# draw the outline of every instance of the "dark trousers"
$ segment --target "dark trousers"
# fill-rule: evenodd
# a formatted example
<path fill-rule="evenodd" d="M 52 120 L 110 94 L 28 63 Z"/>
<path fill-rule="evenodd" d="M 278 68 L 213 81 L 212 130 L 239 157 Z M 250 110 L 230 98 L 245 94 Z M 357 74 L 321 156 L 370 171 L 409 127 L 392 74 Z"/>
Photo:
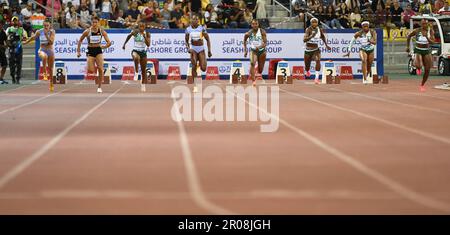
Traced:
<path fill-rule="evenodd" d="M 10 69 L 10 74 L 12 78 L 13 82 L 18 81 L 16 82 L 20 81 L 21 77 L 22 66 L 23 50 L 21 49 L 17 51 L 14 51 L 16 50 L 10 51 L 9 63 Z"/>

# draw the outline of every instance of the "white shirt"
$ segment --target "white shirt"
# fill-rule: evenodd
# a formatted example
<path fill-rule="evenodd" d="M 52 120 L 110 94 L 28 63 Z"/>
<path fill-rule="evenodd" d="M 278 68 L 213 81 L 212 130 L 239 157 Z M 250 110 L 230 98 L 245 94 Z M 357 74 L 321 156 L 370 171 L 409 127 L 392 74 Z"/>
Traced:
<path fill-rule="evenodd" d="M 77 6 L 81 5 L 80 4 L 80 0 L 62 0 L 62 1 L 67 7 L 67 3 L 70 2 L 72 2 L 72 5 Z"/>
<path fill-rule="evenodd" d="M 30 11 L 26 8 L 25 8 L 21 10 L 21 14 L 25 17 L 31 17 L 32 15 L 32 11 Z"/>

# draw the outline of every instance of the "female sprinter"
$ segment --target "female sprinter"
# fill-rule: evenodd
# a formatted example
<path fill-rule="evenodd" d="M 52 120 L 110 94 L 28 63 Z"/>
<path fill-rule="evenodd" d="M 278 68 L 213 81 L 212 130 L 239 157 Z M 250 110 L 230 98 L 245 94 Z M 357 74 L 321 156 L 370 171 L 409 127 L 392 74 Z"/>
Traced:
<path fill-rule="evenodd" d="M 251 65 L 250 70 L 250 77 L 253 82 L 253 86 L 257 85 L 256 84 L 255 73 L 255 65 L 258 61 L 258 72 L 261 74 L 264 68 L 266 57 L 266 52 L 267 38 L 265 30 L 264 30 L 259 27 L 259 23 L 257 19 L 253 19 L 251 22 L 252 29 L 244 35 L 244 57 L 247 57 L 248 50 L 247 49 L 247 39 L 249 39 L 250 49 L 250 61 Z"/>
<path fill-rule="evenodd" d="M 42 61 L 43 67 L 43 80 L 48 80 L 50 77 L 50 83 L 49 88 L 51 92 L 54 91 L 53 79 L 52 72 L 53 74 L 54 54 L 53 45 L 55 37 L 55 31 L 51 27 L 50 20 L 46 19 L 43 24 L 44 28 L 37 31 L 32 37 L 28 38 L 29 39 L 23 43 L 28 44 L 32 40 L 39 37 L 40 43 L 40 48 L 38 52 L 38 55 Z M 47 74 L 47 68 L 50 70 L 49 74 Z"/>
<path fill-rule="evenodd" d="M 94 72 L 96 64 L 99 76 L 95 79 L 98 83 L 98 87 L 97 92 L 102 93 L 101 85 L 103 80 L 103 62 L 104 62 L 102 49 L 105 49 L 111 46 L 111 43 L 105 30 L 102 29 L 99 25 L 99 18 L 95 15 L 92 20 L 92 26 L 84 31 L 80 38 L 78 42 L 77 49 L 77 57 L 81 57 L 80 51 L 81 43 L 86 37 L 88 42 L 87 54 L 87 58 L 88 74 Z M 101 45 L 103 36 L 106 42 L 106 45 Z"/>
<path fill-rule="evenodd" d="M 133 36 L 134 38 L 134 47 L 131 54 L 135 65 L 135 80 L 137 80 L 139 65 L 139 63 L 141 67 L 141 91 L 145 93 L 145 85 L 143 82 L 146 78 L 147 74 L 146 71 L 147 61 L 147 57 L 146 48 L 150 46 L 150 33 L 145 31 L 146 27 L 145 23 L 141 21 L 138 25 L 138 29 L 131 32 L 127 37 L 122 48 L 124 50 L 127 43 Z"/>
<path fill-rule="evenodd" d="M 350 43 L 348 47 L 348 52 L 344 56 L 349 57 L 351 49 L 356 40 L 360 41 L 361 45 L 359 54 L 362 62 L 363 82 L 366 85 L 368 75 L 371 71 L 371 67 L 374 59 L 374 51 L 376 43 L 377 38 L 375 30 L 369 28 L 369 22 L 367 21 L 361 22 L 362 30 L 356 32 Z"/>
<path fill-rule="evenodd" d="M 320 62 L 321 56 L 321 52 L 319 46 L 320 39 L 324 42 L 327 49 L 328 50 L 332 49 L 328 45 L 325 38 L 324 31 L 318 27 L 319 20 L 317 18 L 313 18 L 309 21 L 311 22 L 311 26 L 306 29 L 305 32 L 304 40 L 303 40 L 306 45 L 304 57 L 305 65 L 306 77 L 310 78 L 310 71 L 311 61 L 314 60 L 315 62 L 315 83 L 318 84 L 319 82 L 319 78 L 321 66 Z"/>
<path fill-rule="evenodd" d="M 425 91 L 425 84 L 429 76 L 430 69 L 432 65 L 432 60 L 431 49 L 430 44 L 434 43 L 435 38 L 434 37 L 434 30 L 429 25 L 427 19 L 421 19 L 421 27 L 414 30 L 408 35 L 407 40 L 407 45 L 406 52 L 410 53 L 410 42 L 412 37 L 415 36 L 415 47 L 414 45 L 415 63 L 416 71 L 418 75 L 421 75 L 421 70 L 423 64 L 424 67 L 424 72 L 420 88 L 420 91 Z"/>
<path fill-rule="evenodd" d="M 185 33 L 185 37 L 186 45 L 190 54 L 192 67 L 192 71 L 191 73 L 195 83 L 197 75 L 197 61 L 199 61 L 200 67 L 203 72 L 206 72 L 207 63 L 205 54 L 203 38 L 207 40 L 208 53 L 208 57 L 212 56 L 210 41 L 209 35 L 207 34 L 205 26 L 199 25 L 199 19 L 197 15 L 193 15 L 191 19 L 191 25 L 187 27 Z M 194 84 L 193 93 L 198 91 L 196 84 Z M 201 74 L 200 77 L 201 80 Z"/>

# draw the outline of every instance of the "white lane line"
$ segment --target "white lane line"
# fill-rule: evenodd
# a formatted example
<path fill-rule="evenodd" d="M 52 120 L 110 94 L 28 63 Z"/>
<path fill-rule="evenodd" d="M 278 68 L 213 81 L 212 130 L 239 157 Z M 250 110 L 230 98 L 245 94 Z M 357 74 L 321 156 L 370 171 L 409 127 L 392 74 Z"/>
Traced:
<path fill-rule="evenodd" d="M 229 215 L 234 213 L 213 203 L 209 201 L 202 189 L 200 181 L 194 161 L 192 155 L 186 131 L 183 122 L 181 118 L 181 113 L 179 112 L 179 108 L 178 104 L 173 96 L 172 96 L 175 112 L 177 119 L 182 121 L 176 121 L 179 131 L 179 137 L 181 145 L 182 152 L 184 165 L 187 176 L 189 190 L 195 203 L 202 208 L 212 213 L 217 214 L 225 214 Z"/>
<path fill-rule="evenodd" d="M 410 104 L 392 100 L 387 99 L 379 97 L 372 96 L 364 94 L 357 92 L 348 91 L 336 88 L 326 88 L 330 90 L 339 91 L 348 94 L 364 97 L 370 99 L 384 102 L 388 103 L 395 104 L 403 106 L 417 109 L 430 111 L 443 114 L 446 114 L 450 115 L 450 112 L 445 111 L 440 109 L 431 108 L 417 105 Z"/>
<path fill-rule="evenodd" d="M 212 192 L 206 193 L 210 198 L 230 200 L 255 199 L 323 199 L 328 200 L 332 199 L 343 200 L 401 200 L 403 197 L 394 192 L 364 192 L 345 189 L 323 190 L 306 189 L 300 190 L 272 189 L 255 189 L 257 190 L 228 192 Z M 6 192 L 0 193 L 0 200 L 31 199 L 120 199 L 143 199 L 166 200 L 174 200 L 187 199 L 191 198 L 191 194 L 187 192 L 174 191 L 174 192 L 167 191 L 155 192 L 120 190 L 91 190 L 67 189 L 61 190 L 55 189 L 53 190 L 46 190 L 35 192 Z M 450 197 L 449 193 L 433 193 L 442 197 Z"/>
<path fill-rule="evenodd" d="M 416 203 L 442 212 L 450 213 L 450 204 L 445 203 L 414 191 L 394 180 L 365 165 L 357 160 L 353 157 L 329 145 L 325 142 L 303 130 L 295 126 L 273 114 L 268 112 L 242 98 L 243 97 L 235 96 L 239 99 L 243 100 L 248 104 L 269 115 L 276 119 L 285 126 L 311 142 L 328 153 L 362 173 L 371 178 L 395 192 Z"/>
<path fill-rule="evenodd" d="M 296 93 L 285 90 L 280 88 L 280 90 L 284 91 L 286 93 L 306 99 L 313 102 L 317 103 L 343 111 L 355 114 L 356 115 L 369 119 L 383 123 L 387 125 L 407 131 L 427 138 L 447 144 L 450 144 L 450 139 L 424 131 L 413 128 L 384 119 L 380 118 L 367 114 L 351 109 L 336 105 L 326 102 L 322 101 L 306 96 Z"/>
<path fill-rule="evenodd" d="M 94 112 L 109 100 L 113 96 L 124 87 L 122 86 L 113 93 L 108 96 L 108 97 L 98 104 L 92 108 L 82 116 L 76 120 L 74 122 L 59 133 L 43 146 L 28 157 L 23 160 L 0 178 L 0 190 L 7 184 L 30 166 L 41 157 L 49 150 L 54 146 L 65 136 L 74 128 L 81 123 L 86 119 Z"/>
<path fill-rule="evenodd" d="M 450 101 L 450 96 L 449 98 L 437 96 L 432 95 L 423 93 L 406 92 L 405 92 L 406 93 L 408 94 L 412 94 L 418 96 L 423 96 L 433 98 L 442 100 L 446 101 Z"/>
<path fill-rule="evenodd" d="M 62 90 L 58 92 L 49 94 L 43 97 L 38 98 L 23 104 L 12 107 L 4 110 L 0 111 L 0 115 L 1 115 L 8 112 L 14 111 L 32 104 L 36 103 L 49 97 L 57 95 L 67 90 L 73 88 L 71 87 L 72 88 L 67 88 Z"/>
<path fill-rule="evenodd" d="M 11 89 L 3 90 L 5 91 L 0 91 L 0 94 L 5 94 L 10 92 L 13 91 L 21 89 L 25 87 L 27 87 L 30 85 L 21 85 L 21 86 Z"/>

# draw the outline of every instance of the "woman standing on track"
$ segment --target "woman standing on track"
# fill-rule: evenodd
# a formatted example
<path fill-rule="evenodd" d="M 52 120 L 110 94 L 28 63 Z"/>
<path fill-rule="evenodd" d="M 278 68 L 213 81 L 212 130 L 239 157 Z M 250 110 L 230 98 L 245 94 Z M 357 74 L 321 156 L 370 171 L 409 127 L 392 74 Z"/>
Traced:
<path fill-rule="evenodd" d="M 429 26 L 427 19 L 421 19 L 421 27 L 414 30 L 408 35 L 407 40 L 407 45 L 406 52 L 410 53 L 410 42 L 412 37 L 415 36 L 415 47 L 414 45 L 415 63 L 416 71 L 418 75 L 421 75 L 421 70 L 423 64 L 424 67 L 424 72 L 420 88 L 420 91 L 425 91 L 425 84 L 429 76 L 430 69 L 432 65 L 432 61 L 431 48 L 430 44 L 434 43 L 435 38 L 434 37 L 434 32 L 433 28 Z"/>
<path fill-rule="evenodd" d="M 77 57 L 81 57 L 80 51 L 81 43 L 86 37 L 88 42 L 87 55 L 87 60 L 88 74 L 94 72 L 95 72 L 95 64 L 97 68 L 99 76 L 95 79 L 98 83 L 98 87 L 97 92 L 102 93 L 101 85 L 103 81 L 104 74 L 103 73 L 103 65 L 104 61 L 102 49 L 105 49 L 111 46 L 111 43 L 105 30 L 98 26 L 99 20 L 98 16 L 94 16 L 92 20 L 92 26 L 84 31 L 80 38 L 78 42 L 77 49 Z M 106 45 L 101 45 L 103 36 L 106 42 Z"/>
<path fill-rule="evenodd" d="M 367 21 L 361 22 L 362 30 L 356 32 L 350 43 L 348 47 L 348 51 L 344 56 L 350 57 L 351 48 L 357 39 L 361 44 L 360 50 L 359 54 L 362 62 L 363 82 L 366 85 L 368 73 L 371 73 L 371 67 L 374 60 L 374 51 L 377 39 L 377 36 L 375 30 L 369 28 L 370 23 Z"/>
<path fill-rule="evenodd" d="M 252 29 L 244 35 L 244 57 L 247 57 L 248 50 L 247 49 L 247 39 L 249 39 L 250 49 L 250 77 L 253 82 L 253 86 L 257 85 L 256 84 L 255 73 L 255 65 L 258 61 L 258 72 L 261 74 L 264 68 L 266 58 L 266 54 L 267 36 L 265 31 L 259 27 L 259 23 L 257 19 L 253 19 L 251 22 Z"/>
<path fill-rule="evenodd" d="M 141 91 L 145 93 L 145 85 L 142 81 L 147 80 L 146 66 L 147 68 L 147 55 L 146 48 L 150 46 L 150 33 L 146 31 L 146 27 L 145 23 L 141 21 L 138 25 L 138 29 L 131 32 L 127 37 L 122 48 L 124 50 L 127 43 L 133 36 L 134 38 L 134 47 L 131 54 L 135 65 L 135 71 L 134 80 L 137 80 L 138 75 L 139 65 L 140 63 L 141 69 Z"/>
<path fill-rule="evenodd" d="M 205 26 L 199 25 L 199 19 L 197 15 L 193 15 L 191 19 L 191 25 L 187 27 L 185 33 L 185 37 L 186 45 L 190 54 L 191 61 L 192 67 L 192 71 L 191 73 L 195 83 L 197 75 L 197 62 L 199 62 L 201 70 L 204 72 L 206 71 L 207 63 L 205 54 L 204 45 L 203 39 L 206 39 L 207 43 L 208 51 L 208 57 L 212 56 L 210 41 L 209 35 L 207 34 Z M 194 84 L 193 93 L 198 91 L 196 84 Z M 200 77 L 201 80 L 201 74 Z"/>
<path fill-rule="evenodd" d="M 327 49 L 329 50 L 331 49 L 327 44 L 324 32 L 318 25 L 319 21 L 317 18 L 313 18 L 309 21 L 311 22 L 311 26 L 306 29 L 305 32 L 304 40 L 303 40 L 306 45 L 304 57 L 305 65 L 306 77 L 310 78 L 310 71 L 311 61 L 314 60 L 315 62 L 315 83 L 318 84 L 319 82 L 319 78 L 321 67 L 320 61 L 321 59 L 321 52 L 319 46 L 320 39 L 324 42 Z"/>
<path fill-rule="evenodd" d="M 54 55 L 54 51 L 53 47 L 55 36 L 55 31 L 51 27 L 50 22 L 47 18 L 43 23 L 44 28 L 37 31 L 34 35 L 24 42 L 24 44 L 28 44 L 32 40 L 39 37 L 40 43 L 40 48 L 38 52 L 39 57 L 42 61 L 43 67 L 43 80 L 48 80 L 49 77 L 50 79 L 49 91 L 54 91 L 53 76 L 52 77 L 53 69 L 53 65 L 55 60 Z M 47 74 L 47 69 L 49 70 L 49 74 Z"/>

